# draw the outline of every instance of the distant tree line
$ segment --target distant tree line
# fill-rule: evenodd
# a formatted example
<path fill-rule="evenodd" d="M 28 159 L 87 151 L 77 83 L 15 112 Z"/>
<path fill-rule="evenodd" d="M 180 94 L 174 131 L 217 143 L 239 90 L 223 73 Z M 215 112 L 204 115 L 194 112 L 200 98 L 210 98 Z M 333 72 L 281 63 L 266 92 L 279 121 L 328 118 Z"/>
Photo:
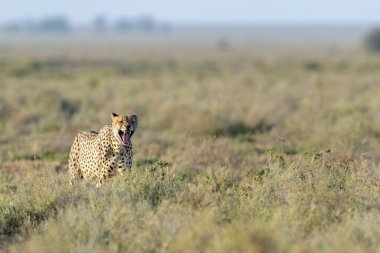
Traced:
<path fill-rule="evenodd" d="M 62 32 L 70 30 L 70 25 L 68 20 L 63 16 L 56 16 L 52 17 L 48 17 L 37 21 L 29 19 L 20 21 L 15 21 L 7 23 L 2 26 L 2 30 L 11 31 L 11 32 L 24 31 L 53 31 Z"/>
<path fill-rule="evenodd" d="M 163 30 L 165 31 L 170 30 L 170 25 L 167 23 L 162 23 L 155 21 L 155 19 L 150 16 L 142 16 L 135 18 L 131 18 L 123 17 L 118 19 L 112 23 L 108 22 L 107 18 L 103 15 L 98 15 L 93 22 L 93 28 L 98 31 L 115 30 L 123 32 L 134 31 L 138 31 L 151 32 L 157 30 Z"/>
<path fill-rule="evenodd" d="M 365 38 L 364 43 L 367 49 L 371 52 L 380 53 L 380 27 L 379 27 L 372 30 L 367 34 Z"/>
<path fill-rule="evenodd" d="M 137 31 L 147 32 L 160 31 L 166 31 L 170 30 L 170 25 L 167 23 L 160 23 L 150 16 L 142 16 L 135 18 L 129 18 L 123 17 L 111 22 L 107 19 L 105 15 L 97 15 L 90 24 L 85 27 L 85 28 L 99 32 L 112 31 L 124 32 Z M 40 32 L 66 32 L 78 28 L 70 22 L 66 16 L 52 16 L 36 20 L 28 19 L 19 21 L 15 21 L 0 25 L 0 29 L 4 31 L 15 32 L 23 31 Z"/>

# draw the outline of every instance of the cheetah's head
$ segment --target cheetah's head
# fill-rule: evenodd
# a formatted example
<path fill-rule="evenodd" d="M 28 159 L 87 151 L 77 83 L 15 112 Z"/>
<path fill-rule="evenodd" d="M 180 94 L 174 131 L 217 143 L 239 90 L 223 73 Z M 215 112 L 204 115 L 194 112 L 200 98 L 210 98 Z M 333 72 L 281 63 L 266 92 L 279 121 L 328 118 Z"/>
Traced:
<path fill-rule="evenodd" d="M 137 127 L 138 119 L 137 115 L 129 115 L 131 116 L 125 115 L 119 115 L 115 113 L 112 113 L 112 126 L 115 137 L 119 139 L 121 143 L 126 144 L 129 142 Z"/>

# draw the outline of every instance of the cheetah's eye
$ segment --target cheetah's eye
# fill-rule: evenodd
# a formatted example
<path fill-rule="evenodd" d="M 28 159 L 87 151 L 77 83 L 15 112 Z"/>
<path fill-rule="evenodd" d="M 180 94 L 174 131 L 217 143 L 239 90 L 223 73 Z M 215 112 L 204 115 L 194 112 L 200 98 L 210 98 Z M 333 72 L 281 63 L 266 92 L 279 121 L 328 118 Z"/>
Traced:
<path fill-rule="evenodd" d="M 122 122 L 124 121 L 119 121 L 120 124 L 124 123 Z"/>

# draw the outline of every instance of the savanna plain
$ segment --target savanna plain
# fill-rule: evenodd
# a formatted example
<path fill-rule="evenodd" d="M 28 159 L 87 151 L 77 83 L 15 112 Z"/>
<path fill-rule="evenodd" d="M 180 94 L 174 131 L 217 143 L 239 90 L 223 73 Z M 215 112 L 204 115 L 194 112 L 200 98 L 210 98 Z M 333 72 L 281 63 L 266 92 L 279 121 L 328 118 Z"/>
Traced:
<path fill-rule="evenodd" d="M 380 56 L 366 53 L 359 44 L 335 45 L 305 43 L 301 45 L 236 42 L 227 38 L 198 42 L 153 38 L 157 42 L 149 44 L 149 34 L 140 40 L 121 36 L 114 39 L 103 39 L 99 36 L 72 38 L 70 34 L 57 38 L 27 38 L 14 34 L 14 41 L 2 41 L 0 50 L 0 251 L 9 252 L 280 252 L 380 252 Z M 76 133 L 82 130 L 98 130 L 110 121 L 112 112 L 139 115 L 139 125 L 133 139 L 134 158 L 132 172 L 111 178 L 99 189 L 91 182 L 68 185 L 67 161 L 70 147 Z"/>

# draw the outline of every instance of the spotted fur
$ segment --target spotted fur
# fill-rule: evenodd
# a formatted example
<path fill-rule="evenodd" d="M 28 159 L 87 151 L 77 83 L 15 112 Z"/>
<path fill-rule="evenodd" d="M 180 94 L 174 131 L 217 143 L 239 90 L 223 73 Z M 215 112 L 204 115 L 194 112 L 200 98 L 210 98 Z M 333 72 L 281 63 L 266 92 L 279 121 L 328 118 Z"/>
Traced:
<path fill-rule="evenodd" d="M 136 129 L 138 120 L 137 115 L 133 115 L 129 116 L 125 115 L 120 116 L 112 112 L 112 123 L 105 126 L 98 133 L 94 131 L 77 133 L 70 151 L 69 160 L 69 167 L 70 183 L 72 184 L 74 179 L 94 179 L 98 180 L 97 186 L 101 186 L 106 179 L 114 175 L 118 172 L 129 171 L 131 170 L 133 154 L 131 138 Z"/>

